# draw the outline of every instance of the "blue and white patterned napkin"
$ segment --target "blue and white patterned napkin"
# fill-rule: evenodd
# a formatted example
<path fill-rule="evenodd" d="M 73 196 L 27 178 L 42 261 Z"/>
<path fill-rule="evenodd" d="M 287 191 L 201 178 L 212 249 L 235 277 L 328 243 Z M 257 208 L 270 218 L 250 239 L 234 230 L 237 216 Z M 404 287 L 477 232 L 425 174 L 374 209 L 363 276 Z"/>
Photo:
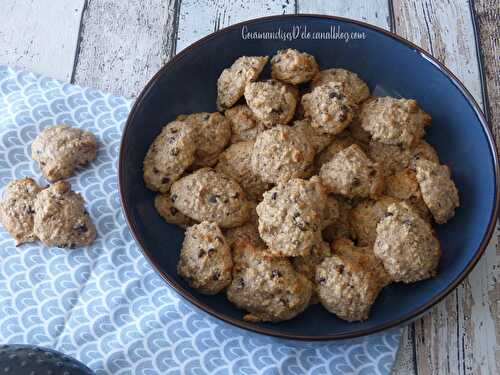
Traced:
<path fill-rule="evenodd" d="M 54 348 L 77 358 L 100 374 L 246 374 L 389 374 L 399 343 L 400 329 L 356 340 L 325 343 L 292 342 L 253 334 L 216 320 L 183 300 L 160 279 L 141 254 L 128 231 L 120 207 L 117 182 L 117 160 L 121 131 L 132 103 L 128 100 L 95 90 L 62 83 L 56 80 L 0 65 L 0 189 L 13 179 L 30 176 L 45 184 L 37 167 L 30 157 L 30 144 L 42 129 L 53 124 L 65 123 L 91 131 L 98 137 L 100 144 L 97 160 L 70 180 L 74 190 L 82 194 L 98 230 L 98 238 L 90 248 L 71 250 L 45 247 L 37 243 L 17 247 L 4 229 L 0 228 L 0 343 L 28 343 Z"/>

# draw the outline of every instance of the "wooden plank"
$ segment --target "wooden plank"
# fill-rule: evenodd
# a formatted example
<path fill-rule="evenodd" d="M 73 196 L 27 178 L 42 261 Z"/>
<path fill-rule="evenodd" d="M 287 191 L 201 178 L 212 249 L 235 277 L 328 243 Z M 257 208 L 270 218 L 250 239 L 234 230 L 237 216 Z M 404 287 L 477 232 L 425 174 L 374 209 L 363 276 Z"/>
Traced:
<path fill-rule="evenodd" d="M 490 123 L 493 129 L 497 143 L 497 148 L 500 147 L 500 74 L 500 46 L 499 42 L 500 38 L 499 31 L 500 9 L 498 0 L 475 0 L 473 3 L 477 25 L 481 55 L 484 69 L 484 78 L 486 85 L 486 93 L 488 97 L 487 103 L 487 108 L 490 119 Z"/>
<path fill-rule="evenodd" d="M 483 87 L 486 98 L 485 104 L 490 122 L 495 138 L 498 151 L 500 147 L 500 59 L 499 30 L 498 25 L 500 17 L 500 7 L 497 0 L 475 0 L 473 3 L 474 16 L 476 21 L 480 51 L 483 67 Z M 495 254 L 497 260 L 496 265 L 492 260 L 492 276 L 489 281 L 492 283 L 487 286 L 488 300 L 493 318 L 496 322 L 495 327 L 496 344 L 494 348 L 496 356 L 487 359 L 495 362 L 497 367 L 496 372 L 500 372 L 500 281 L 500 266 L 497 262 L 500 257 L 500 249 L 497 245 Z"/>
<path fill-rule="evenodd" d="M 0 15 L 0 64 L 4 64 L 41 73 L 62 80 L 68 81 L 72 74 L 82 11 L 84 7 L 85 0 L 74 0 L 70 2 L 65 0 L 34 0 L 28 1 L 2 0 Z"/>
<path fill-rule="evenodd" d="M 324 14 L 345 17 L 369 23 L 388 30 L 390 29 L 390 11 L 387 0 L 362 0 L 342 1 L 320 0 L 298 0 L 297 13 L 311 13 Z"/>
<path fill-rule="evenodd" d="M 294 1 L 288 0 L 183 0 L 181 4 L 179 22 L 177 46 L 177 53 L 194 42 L 209 34 L 222 28 L 242 21 L 254 18 L 279 14 L 295 13 L 295 5 Z"/>
<path fill-rule="evenodd" d="M 452 71 L 465 85 L 479 103 L 481 103 L 481 87 L 479 79 L 479 71 L 475 48 L 474 33 L 469 7 L 467 1 L 456 1 L 452 2 L 436 0 L 393 0 L 395 23 L 395 31 L 400 35 L 420 46 L 429 52 Z"/>
<path fill-rule="evenodd" d="M 151 77 L 175 52 L 176 38 L 176 24 L 180 0 L 126 0 L 120 1 L 98 0 L 91 0 L 88 4 L 83 16 L 80 47 L 74 75 L 74 82 L 84 86 L 94 87 L 102 90 L 129 97 L 135 97 Z"/>
<path fill-rule="evenodd" d="M 466 281 L 442 303 L 437 306 L 419 322 L 415 324 L 415 350 L 419 374 L 459 374 L 498 373 L 495 352 L 498 357 L 498 338 L 495 334 L 495 326 L 498 297 L 497 283 L 499 258 L 496 249 L 498 241 L 498 231 L 485 254 Z M 474 37 L 474 30 L 468 3 L 464 1 L 456 2 L 445 2 L 434 0 L 393 0 L 396 32 L 426 49 L 453 71 L 462 81 L 479 103 L 482 103 L 480 77 Z"/>
<path fill-rule="evenodd" d="M 415 362 L 414 357 L 414 332 L 413 325 L 409 325 L 403 329 L 399 349 L 397 353 L 395 362 L 392 369 L 392 375 L 409 375 L 416 374 Z"/>

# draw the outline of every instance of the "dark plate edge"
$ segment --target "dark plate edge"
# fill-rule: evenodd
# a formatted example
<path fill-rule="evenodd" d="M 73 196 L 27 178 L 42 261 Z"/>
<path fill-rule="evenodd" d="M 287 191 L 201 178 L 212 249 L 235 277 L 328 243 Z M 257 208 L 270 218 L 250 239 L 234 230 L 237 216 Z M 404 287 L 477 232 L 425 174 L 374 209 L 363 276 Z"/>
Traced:
<path fill-rule="evenodd" d="M 184 49 L 163 66 L 148 82 L 137 98 L 128 116 L 121 139 L 118 167 L 119 187 L 121 206 L 127 223 L 135 240 L 148 261 L 162 278 L 184 298 L 203 311 L 234 326 L 264 335 L 287 339 L 309 341 L 320 341 L 344 339 L 350 339 L 377 333 L 409 323 L 417 319 L 429 309 L 442 300 L 460 284 L 475 266 L 485 251 L 494 231 L 499 210 L 500 202 L 498 194 L 499 186 L 498 170 L 499 171 L 498 157 L 495 143 L 487 121 L 479 106 L 471 94 L 456 76 L 447 68 L 426 51 L 409 41 L 389 31 L 367 23 L 342 17 L 314 14 L 297 14 L 295 15 L 280 15 L 257 18 L 235 24 L 204 37 Z M 488 226 L 480 245 L 474 256 L 467 266 L 447 288 L 418 309 L 397 320 L 368 329 L 362 330 L 355 333 L 342 333 L 333 335 L 319 336 L 294 335 L 276 332 L 271 329 L 259 327 L 230 317 L 213 310 L 197 300 L 194 296 L 166 274 L 160 270 L 159 266 L 144 245 L 135 234 L 135 228 L 130 219 L 123 192 L 123 170 L 122 162 L 124 154 L 124 142 L 127 137 L 127 130 L 129 125 L 142 101 L 149 91 L 151 87 L 168 68 L 170 64 L 180 60 L 196 46 L 203 44 L 215 36 L 225 32 L 258 22 L 284 18 L 300 18 L 309 17 L 336 20 L 356 24 L 384 34 L 404 44 L 417 51 L 446 75 L 467 99 L 473 108 L 480 122 L 489 144 L 491 156 L 495 167 L 495 186 L 494 197 L 495 203 L 494 208 L 490 215 Z"/>

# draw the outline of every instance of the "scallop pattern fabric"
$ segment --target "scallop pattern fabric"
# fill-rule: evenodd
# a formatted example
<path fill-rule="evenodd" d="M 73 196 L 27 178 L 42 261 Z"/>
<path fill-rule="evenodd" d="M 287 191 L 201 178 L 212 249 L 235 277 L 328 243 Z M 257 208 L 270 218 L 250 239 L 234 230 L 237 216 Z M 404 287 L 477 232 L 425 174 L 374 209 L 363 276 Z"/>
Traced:
<path fill-rule="evenodd" d="M 0 228 L 0 343 L 35 344 L 55 349 L 75 357 L 100 374 L 140 374 L 146 375 L 169 374 L 317 374 L 389 374 L 400 340 L 400 329 L 356 340 L 324 343 L 310 343 L 287 341 L 250 333 L 216 320 L 184 301 L 157 276 L 140 252 L 129 232 L 121 212 L 117 181 L 117 160 L 121 131 L 131 106 L 132 101 L 95 90 L 64 83 L 31 73 L 0 66 L 0 186 L 2 190 L 10 180 L 30 176 L 45 184 L 37 167 L 30 157 L 30 144 L 41 130 L 54 124 L 65 123 L 92 131 L 98 137 L 100 144 L 97 160 L 69 180 L 75 189 L 85 197 L 90 214 L 97 226 L 98 238 L 90 248 L 71 250 L 44 247 L 37 243 L 17 247 L 4 229 Z"/>

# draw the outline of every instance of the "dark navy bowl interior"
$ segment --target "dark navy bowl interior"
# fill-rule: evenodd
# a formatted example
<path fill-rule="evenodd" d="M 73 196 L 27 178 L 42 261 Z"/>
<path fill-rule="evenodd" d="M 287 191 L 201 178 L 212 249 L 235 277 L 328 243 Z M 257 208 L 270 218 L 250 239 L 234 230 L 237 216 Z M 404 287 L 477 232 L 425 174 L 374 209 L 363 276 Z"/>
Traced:
<path fill-rule="evenodd" d="M 123 136 L 120 165 L 120 185 L 124 209 L 132 231 L 148 258 L 166 280 L 181 294 L 201 308 L 229 322 L 264 333 L 287 337 L 311 339 L 327 339 L 356 336 L 373 332 L 405 322 L 416 317 L 454 288 L 477 261 L 491 234 L 496 210 L 496 158 L 492 146 L 492 141 L 485 122 L 468 93 L 446 70 L 417 48 L 393 35 L 354 21 L 314 16 L 281 16 L 246 22 L 249 31 L 264 31 L 289 30 L 294 26 L 305 26 L 312 31 L 328 31 L 332 25 L 346 32 L 365 32 L 365 40 L 300 40 L 242 40 L 240 24 L 211 35 L 180 53 L 153 78 L 138 99 L 131 113 Z M 242 55 L 272 55 L 279 49 L 290 47 L 313 54 L 322 68 L 341 67 L 357 72 L 376 93 L 416 99 L 423 109 L 433 117 L 433 124 L 428 130 L 427 140 L 437 149 L 442 163 L 449 165 L 460 194 L 461 205 L 455 217 L 447 224 L 435 227 L 444 252 L 437 277 L 411 285 L 395 284 L 384 289 L 375 304 L 369 319 L 363 322 L 345 323 L 316 304 L 294 320 L 276 324 L 250 324 L 242 321 L 243 312 L 229 303 L 224 296 L 203 296 L 192 289 L 176 274 L 176 265 L 183 238 L 183 231 L 163 221 L 153 207 L 154 194 L 145 188 L 142 177 L 142 162 L 148 147 L 164 125 L 175 118 L 177 114 L 216 110 L 216 82 L 221 70 Z"/>

